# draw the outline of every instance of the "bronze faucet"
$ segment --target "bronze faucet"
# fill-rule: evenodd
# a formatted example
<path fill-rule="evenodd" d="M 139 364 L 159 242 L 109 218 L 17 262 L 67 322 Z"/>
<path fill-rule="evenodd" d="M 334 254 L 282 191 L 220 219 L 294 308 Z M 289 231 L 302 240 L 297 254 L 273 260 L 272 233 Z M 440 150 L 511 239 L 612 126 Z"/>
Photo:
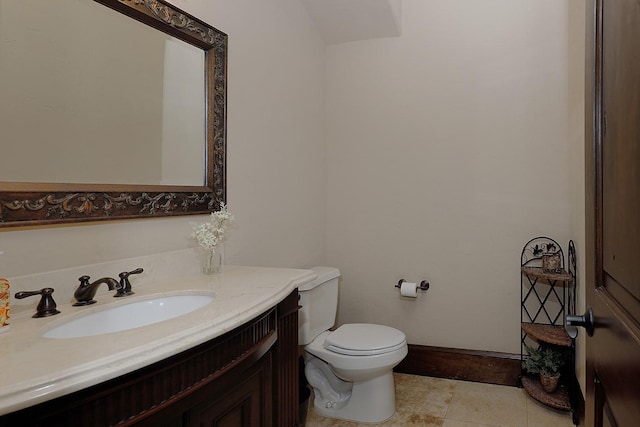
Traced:
<path fill-rule="evenodd" d="M 94 297 L 97 291 L 98 286 L 103 283 L 107 284 L 109 290 L 119 289 L 122 285 L 115 279 L 108 277 L 101 278 L 92 283 L 89 283 L 90 276 L 85 276 L 79 277 L 80 284 L 74 294 L 74 298 L 78 301 L 72 305 L 75 306 L 80 306 L 89 305 L 95 303 Z"/>

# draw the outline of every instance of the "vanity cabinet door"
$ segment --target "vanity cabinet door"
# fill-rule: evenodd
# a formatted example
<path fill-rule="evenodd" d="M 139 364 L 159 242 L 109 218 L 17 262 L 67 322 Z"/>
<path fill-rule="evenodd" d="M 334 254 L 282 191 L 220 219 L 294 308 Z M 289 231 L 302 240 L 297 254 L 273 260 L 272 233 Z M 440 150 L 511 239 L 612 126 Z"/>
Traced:
<path fill-rule="evenodd" d="M 121 424 L 125 426 L 148 427 L 272 427 L 272 400 L 270 391 L 272 386 L 272 353 L 271 350 L 248 368 L 234 369 L 220 377 L 214 382 L 202 387 L 187 398 L 167 406 L 163 409 L 141 420 L 137 419 Z"/>
<path fill-rule="evenodd" d="M 189 421 L 191 426 L 225 427 L 252 427 L 271 426 L 272 413 L 271 408 L 272 403 L 270 389 L 272 385 L 271 378 L 272 365 L 270 352 L 244 376 L 243 380 L 230 388 L 218 388 L 207 394 L 212 398 L 203 402 L 190 411 Z"/>

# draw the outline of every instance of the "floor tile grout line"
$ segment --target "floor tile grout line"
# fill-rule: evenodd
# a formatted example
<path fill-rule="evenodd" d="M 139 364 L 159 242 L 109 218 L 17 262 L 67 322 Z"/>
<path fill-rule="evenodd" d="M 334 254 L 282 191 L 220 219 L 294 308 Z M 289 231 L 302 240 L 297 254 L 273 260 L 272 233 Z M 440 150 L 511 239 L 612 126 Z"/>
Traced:
<path fill-rule="evenodd" d="M 448 402 L 444 417 L 445 421 L 446 420 L 457 392 L 459 387 L 458 386 L 457 382 L 456 382 L 449 379 L 446 380 L 450 381 L 453 386 L 453 389 L 451 393 L 451 397 Z"/>

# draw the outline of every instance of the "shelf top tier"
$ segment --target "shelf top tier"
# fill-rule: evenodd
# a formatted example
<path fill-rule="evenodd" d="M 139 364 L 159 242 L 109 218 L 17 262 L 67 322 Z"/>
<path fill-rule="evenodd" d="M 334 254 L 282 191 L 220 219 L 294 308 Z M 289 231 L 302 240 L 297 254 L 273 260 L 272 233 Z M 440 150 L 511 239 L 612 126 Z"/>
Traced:
<path fill-rule="evenodd" d="M 573 280 L 573 276 L 567 272 L 563 269 L 557 273 L 546 272 L 540 267 L 536 267 L 522 266 L 521 271 L 529 276 L 547 279 L 547 280 L 569 282 Z"/>

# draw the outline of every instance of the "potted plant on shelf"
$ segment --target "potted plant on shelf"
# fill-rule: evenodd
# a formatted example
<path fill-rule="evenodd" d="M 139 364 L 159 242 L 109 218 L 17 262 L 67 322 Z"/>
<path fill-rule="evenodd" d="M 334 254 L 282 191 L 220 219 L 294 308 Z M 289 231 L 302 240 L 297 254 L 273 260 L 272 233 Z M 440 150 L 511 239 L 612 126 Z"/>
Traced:
<path fill-rule="evenodd" d="M 523 362 L 523 366 L 524 370 L 531 374 L 539 374 L 541 384 L 544 391 L 551 394 L 557 390 L 560 378 L 560 369 L 564 364 L 566 360 L 564 352 L 551 346 L 542 344 L 537 348 L 526 345 L 525 346 L 529 356 Z"/>

